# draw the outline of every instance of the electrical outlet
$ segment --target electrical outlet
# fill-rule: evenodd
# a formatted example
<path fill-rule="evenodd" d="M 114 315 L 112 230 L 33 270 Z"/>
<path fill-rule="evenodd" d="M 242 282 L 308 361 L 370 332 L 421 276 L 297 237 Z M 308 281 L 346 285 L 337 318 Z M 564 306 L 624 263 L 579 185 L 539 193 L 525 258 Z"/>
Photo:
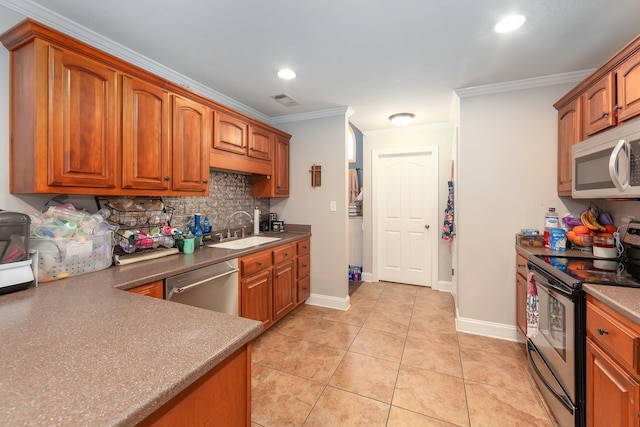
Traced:
<path fill-rule="evenodd" d="M 337 202 L 335 201 L 331 201 L 330 204 L 330 211 L 335 212 L 337 209 Z"/>

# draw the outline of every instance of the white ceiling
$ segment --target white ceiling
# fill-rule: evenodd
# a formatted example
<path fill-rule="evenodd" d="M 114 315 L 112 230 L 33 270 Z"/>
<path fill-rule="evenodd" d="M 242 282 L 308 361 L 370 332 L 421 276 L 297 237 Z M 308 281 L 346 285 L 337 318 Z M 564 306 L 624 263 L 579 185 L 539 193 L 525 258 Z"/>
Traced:
<path fill-rule="evenodd" d="M 404 111 L 416 114 L 414 125 L 445 122 L 449 120 L 452 90 L 597 68 L 639 33 L 640 0 L 337 0 L 149 0 L 0 0 L 0 4 L 26 15 L 51 16 L 58 14 L 269 117 L 276 117 L 348 106 L 356 113 L 349 119 L 362 131 L 390 128 L 389 115 Z M 513 11 L 527 16 L 526 24 L 516 33 L 498 35 L 491 29 L 498 19 Z M 300 106 L 284 107 L 270 97 L 284 92 L 300 102 Z M 275 75 L 282 66 L 294 69 L 298 76 L 294 81 L 283 81 Z"/>

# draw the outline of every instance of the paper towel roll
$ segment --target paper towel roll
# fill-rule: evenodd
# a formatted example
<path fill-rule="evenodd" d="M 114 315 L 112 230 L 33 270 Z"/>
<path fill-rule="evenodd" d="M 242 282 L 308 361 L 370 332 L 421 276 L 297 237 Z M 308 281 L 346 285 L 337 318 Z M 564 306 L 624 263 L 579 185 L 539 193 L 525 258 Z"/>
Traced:
<path fill-rule="evenodd" d="M 253 228 L 253 232 L 254 236 L 259 234 L 260 226 L 260 210 L 256 208 L 254 211 Z"/>

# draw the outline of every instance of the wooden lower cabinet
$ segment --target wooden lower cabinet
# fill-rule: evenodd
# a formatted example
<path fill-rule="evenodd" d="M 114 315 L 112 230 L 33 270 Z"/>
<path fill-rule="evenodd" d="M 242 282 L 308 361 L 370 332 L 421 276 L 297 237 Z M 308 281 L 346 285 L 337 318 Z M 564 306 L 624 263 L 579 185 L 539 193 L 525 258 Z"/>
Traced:
<path fill-rule="evenodd" d="M 139 426 L 211 426 L 246 427 L 250 425 L 251 415 L 251 344 L 248 343 L 230 356 L 139 424 Z"/>
<path fill-rule="evenodd" d="M 516 323 L 517 329 L 523 339 L 526 340 L 527 328 L 526 308 L 527 298 L 527 287 L 528 283 L 527 274 L 527 258 L 520 253 L 517 253 L 516 262 Z"/>
<path fill-rule="evenodd" d="M 303 240 L 284 244 L 243 257 L 239 258 L 240 274 L 240 316 L 263 322 L 263 331 L 282 318 L 297 306 L 305 301 L 310 295 L 310 279 L 309 275 L 310 267 L 310 239 Z M 297 256 L 300 252 L 304 253 L 301 257 Z"/>
<path fill-rule="evenodd" d="M 587 295 L 586 386 L 586 427 L 623 427 L 640 426 L 640 357 L 638 356 L 640 348 L 640 326 L 589 295 Z"/>
<path fill-rule="evenodd" d="M 273 269 L 270 267 L 265 270 L 245 278 L 243 277 L 241 281 L 241 317 L 262 321 L 264 330 L 271 326 L 274 320 L 273 311 L 273 290 L 272 273 Z"/>
<path fill-rule="evenodd" d="M 164 285 L 163 280 L 159 280 L 147 284 L 128 289 L 129 292 L 135 293 L 156 298 L 163 299 L 163 295 Z"/>
<path fill-rule="evenodd" d="M 273 280 L 274 293 L 273 297 L 274 315 L 275 321 L 280 319 L 294 308 L 296 301 L 295 275 L 294 268 L 294 261 L 290 260 L 275 266 L 274 271 L 274 282 Z"/>
<path fill-rule="evenodd" d="M 587 427 L 610 426 L 630 427 L 639 425 L 640 408 L 639 404 L 640 392 L 640 384 L 638 380 L 628 375 L 625 370 L 589 339 L 587 339 L 587 423 Z"/>

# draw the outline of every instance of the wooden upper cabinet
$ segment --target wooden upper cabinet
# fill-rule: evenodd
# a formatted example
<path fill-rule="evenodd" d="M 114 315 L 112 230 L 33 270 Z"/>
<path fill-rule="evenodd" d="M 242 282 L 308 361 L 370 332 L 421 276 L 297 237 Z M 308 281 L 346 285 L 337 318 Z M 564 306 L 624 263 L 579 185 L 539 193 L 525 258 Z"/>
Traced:
<path fill-rule="evenodd" d="M 236 116 L 222 112 L 215 112 L 215 119 L 213 145 L 213 149 L 221 150 L 240 155 L 246 155 L 248 146 L 247 139 L 248 128 L 246 122 L 240 118 Z"/>
<path fill-rule="evenodd" d="M 617 104 L 618 108 L 617 115 L 619 121 L 627 120 L 640 114 L 640 49 L 629 58 L 616 70 L 618 93 L 618 100 Z"/>
<path fill-rule="evenodd" d="M 171 186 L 173 190 L 208 193 L 209 167 L 208 148 L 210 144 L 211 114 L 208 108 L 199 103 L 179 96 L 173 95 L 173 121 L 172 156 L 173 171 L 171 178 Z"/>
<path fill-rule="evenodd" d="M 249 125 L 249 141 L 247 155 L 254 158 L 270 161 L 272 159 L 273 139 L 273 133 L 269 130 L 260 126 L 254 125 Z"/>
<path fill-rule="evenodd" d="M 99 188 L 116 188 L 116 161 L 118 157 L 118 136 L 119 122 L 117 114 L 117 73 L 113 68 L 49 44 L 48 52 L 50 64 L 49 81 L 51 85 L 48 103 L 50 113 L 48 127 L 49 131 L 48 158 L 48 185 L 57 186 L 75 186 Z"/>
<path fill-rule="evenodd" d="M 608 73 L 587 90 L 583 96 L 584 114 L 584 134 L 585 138 L 605 129 L 616 125 L 616 116 L 614 112 L 615 100 L 615 77 L 614 73 Z"/>
<path fill-rule="evenodd" d="M 122 162 L 123 167 L 122 174 L 122 188 L 130 188 L 160 190 L 168 190 L 171 171 L 170 152 L 170 114 L 171 108 L 169 92 L 154 85 L 138 79 L 123 75 L 122 82 L 123 89 Z"/>
<path fill-rule="evenodd" d="M 571 150 L 572 146 L 580 141 L 582 137 L 581 114 L 581 98 L 579 97 L 558 110 L 558 175 L 557 190 L 559 196 L 571 196 L 572 178 L 572 154 Z"/>
<path fill-rule="evenodd" d="M 290 180 L 289 173 L 290 168 L 289 161 L 289 142 L 290 138 L 276 133 L 274 144 L 274 151 L 273 170 L 272 175 L 253 175 L 253 187 L 252 192 L 254 197 L 289 197 L 290 192 L 289 189 Z"/>

